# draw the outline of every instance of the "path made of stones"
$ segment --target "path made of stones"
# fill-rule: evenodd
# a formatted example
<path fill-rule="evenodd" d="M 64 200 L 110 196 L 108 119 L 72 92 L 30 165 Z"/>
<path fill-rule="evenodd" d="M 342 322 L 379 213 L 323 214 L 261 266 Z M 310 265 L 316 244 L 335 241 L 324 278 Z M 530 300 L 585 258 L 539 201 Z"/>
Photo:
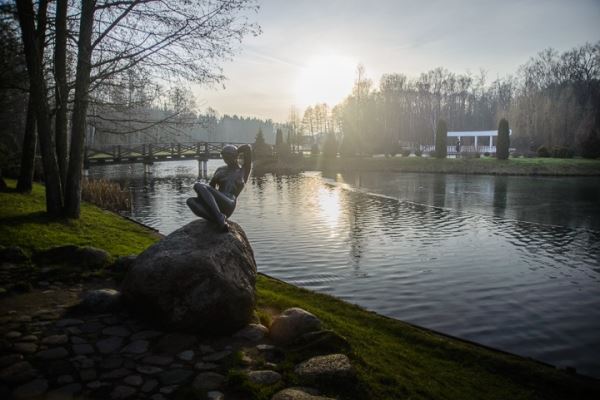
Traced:
<path fill-rule="evenodd" d="M 199 336 L 177 333 L 167 333 L 152 329 L 123 312 L 64 317 L 66 305 L 56 304 L 30 313 L 10 311 L 0 317 L 0 399 L 46 398 L 51 399 L 88 398 L 115 399 L 146 398 L 157 400 L 170 398 L 181 385 L 188 385 L 207 393 L 209 399 L 229 399 L 225 376 L 235 361 L 246 371 L 249 380 L 259 385 L 273 385 L 281 382 L 282 376 L 277 371 L 279 362 L 284 358 L 281 350 L 271 344 L 267 336 L 268 330 L 263 325 L 252 324 L 231 337 L 210 340 Z M 312 378 L 319 373 L 343 377 L 351 373 L 352 366 L 346 356 L 339 354 L 309 360 L 297 367 L 295 372 Z M 279 400 L 308 399 L 322 399 L 314 389 L 302 388 L 288 388 L 277 393 L 272 399 Z M 52 290 L 70 290 L 77 293 L 83 288 L 63 288 L 55 285 Z"/>

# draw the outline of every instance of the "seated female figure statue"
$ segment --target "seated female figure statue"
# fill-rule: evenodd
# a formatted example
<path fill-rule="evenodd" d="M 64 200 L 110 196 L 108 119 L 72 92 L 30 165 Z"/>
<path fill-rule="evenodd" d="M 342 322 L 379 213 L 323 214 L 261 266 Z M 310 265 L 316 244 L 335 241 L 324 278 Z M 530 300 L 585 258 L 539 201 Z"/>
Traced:
<path fill-rule="evenodd" d="M 252 154 L 252 148 L 248 145 L 243 145 L 238 148 L 233 145 L 225 145 L 221 152 L 222 157 L 226 165 L 218 168 L 215 172 L 209 184 L 198 182 L 194 184 L 194 189 L 198 196 L 193 198 L 187 198 L 187 206 L 198 216 L 217 224 L 220 230 L 224 231 L 228 230 L 226 219 L 231 216 L 235 209 L 237 199 L 244 186 L 248 179 L 251 170 Z M 238 155 L 243 154 L 243 164 L 240 166 L 238 162 Z"/>

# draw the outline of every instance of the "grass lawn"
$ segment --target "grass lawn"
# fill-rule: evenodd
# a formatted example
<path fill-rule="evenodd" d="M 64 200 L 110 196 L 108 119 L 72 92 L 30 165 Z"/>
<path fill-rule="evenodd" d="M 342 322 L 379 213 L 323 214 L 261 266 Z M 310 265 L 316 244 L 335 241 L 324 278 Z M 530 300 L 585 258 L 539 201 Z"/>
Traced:
<path fill-rule="evenodd" d="M 256 169 L 266 172 L 272 172 L 294 170 L 310 170 L 351 171 L 377 171 L 410 172 L 469 174 L 514 175 L 576 176 L 600 176 L 600 159 L 593 160 L 585 159 L 529 158 L 511 158 L 507 160 L 498 160 L 492 157 L 472 158 L 453 158 L 439 159 L 428 157 L 402 157 L 398 156 L 389 158 L 381 157 L 367 157 L 339 158 L 332 160 L 326 160 L 319 158 L 306 158 L 289 161 L 273 162 L 258 161 Z"/>
<path fill-rule="evenodd" d="M 358 389 L 355 394 L 350 393 L 349 398 L 365 399 L 600 399 L 600 382 L 564 372 L 530 360 L 495 351 L 415 327 L 399 321 L 383 317 L 332 297 L 307 291 L 260 274 L 256 285 L 259 314 L 273 313 L 291 306 L 305 308 L 318 316 L 326 326 L 346 338 L 351 345 L 350 356 L 359 376 Z M 138 253 L 158 239 L 156 233 L 109 212 L 84 203 L 81 221 L 49 220 L 43 213 L 44 206 L 43 187 L 36 185 L 33 194 L 0 193 L 0 245 L 18 245 L 30 251 L 66 244 L 89 245 L 105 249 L 114 256 Z M 9 181 L 9 186 L 14 186 L 14 182 Z"/>
<path fill-rule="evenodd" d="M 0 245 L 15 245 L 30 253 L 35 250 L 40 250 L 67 244 L 80 245 L 91 245 L 105 250 L 115 257 L 133 254 L 137 254 L 158 239 L 158 235 L 135 223 L 92 205 L 83 203 L 81 209 L 81 220 L 50 218 L 44 213 L 45 205 L 44 188 L 40 185 L 34 185 L 33 193 L 26 195 L 13 192 L 0 192 Z M 8 186 L 14 188 L 17 184 L 13 181 L 7 180 Z"/>

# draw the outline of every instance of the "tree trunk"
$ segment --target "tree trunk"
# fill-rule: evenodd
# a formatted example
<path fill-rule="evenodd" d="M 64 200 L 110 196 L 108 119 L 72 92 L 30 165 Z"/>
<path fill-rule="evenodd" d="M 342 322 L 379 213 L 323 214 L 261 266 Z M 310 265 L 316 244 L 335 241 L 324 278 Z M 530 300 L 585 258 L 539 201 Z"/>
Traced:
<path fill-rule="evenodd" d="M 33 106 L 35 111 L 40 148 L 44 170 L 44 177 L 46 189 L 46 208 L 48 213 L 52 215 L 60 215 L 62 208 L 61 185 L 58 167 L 54 151 L 54 147 L 50 122 L 47 98 L 47 91 L 43 74 L 42 61 L 42 50 L 36 40 L 36 35 L 33 6 L 31 0 L 17 0 L 18 14 L 30 83 L 30 95 L 33 99 Z M 42 1 L 38 12 L 45 14 L 47 3 Z"/>
<path fill-rule="evenodd" d="M 67 22 L 67 0 L 57 0 L 56 7 L 56 33 L 54 57 L 54 74 L 56 85 L 55 89 L 56 105 L 55 127 L 56 143 L 56 154 L 62 183 L 66 182 L 67 166 L 67 117 L 68 87 L 66 67 Z"/>
<path fill-rule="evenodd" d="M 81 182 L 83 165 L 87 107 L 88 103 L 91 66 L 91 42 L 94 14 L 95 0 L 83 0 L 80 21 L 80 27 L 74 101 L 71 128 L 71 142 L 65 194 L 65 215 L 70 218 L 79 218 L 80 214 L 81 192 Z"/>
<path fill-rule="evenodd" d="M 35 166 L 35 155 L 37 142 L 37 138 L 35 133 L 36 127 L 36 120 L 34 106 L 32 96 L 30 95 L 28 103 L 25 132 L 23 142 L 20 169 L 20 174 L 18 179 L 17 188 L 17 192 L 27 193 L 31 192 Z"/>

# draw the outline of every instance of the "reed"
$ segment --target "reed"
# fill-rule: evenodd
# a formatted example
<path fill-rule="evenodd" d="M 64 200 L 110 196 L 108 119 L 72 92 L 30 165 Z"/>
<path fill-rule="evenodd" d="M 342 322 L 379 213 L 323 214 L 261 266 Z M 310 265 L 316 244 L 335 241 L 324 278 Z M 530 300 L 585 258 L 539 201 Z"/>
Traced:
<path fill-rule="evenodd" d="M 116 212 L 131 211 L 131 195 L 129 190 L 121 188 L 121 187 L 118 183 L 109 181 L 105 179 L 84 179 L 82 183 L 82 198 L 83 200 L 108 210 Z"/>

